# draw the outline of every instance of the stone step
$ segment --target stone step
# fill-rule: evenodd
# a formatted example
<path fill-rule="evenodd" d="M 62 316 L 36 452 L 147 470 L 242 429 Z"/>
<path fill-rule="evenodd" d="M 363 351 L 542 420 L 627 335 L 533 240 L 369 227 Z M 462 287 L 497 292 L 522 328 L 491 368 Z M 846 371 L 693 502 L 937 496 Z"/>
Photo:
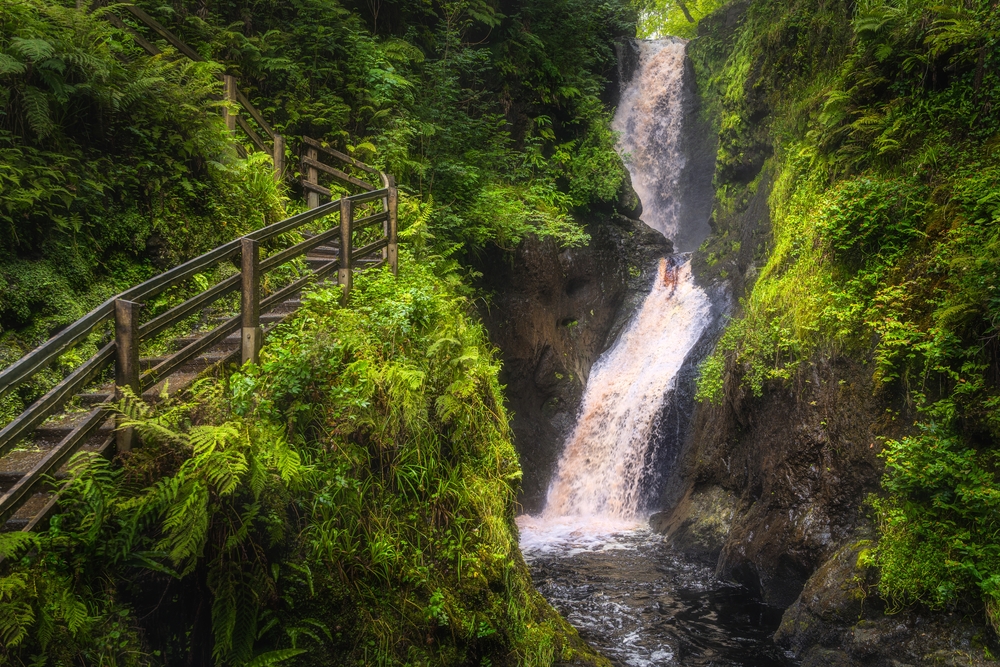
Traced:
<path fill-rule="evenodd" d="M 213 349 L 235 349 L 239 347 L 241 339 L 240 333 L 238 331 L 231 334 L 214 346 Z M 196 341 L 201 339 L 203 335 L 194 334 L 175 338 L 172 342 L 173 349 L 177 351 Z"/>
<path fill-rule="evenodd" d="M 278 313 L 289 314 L 297 310 L 303 304 L 298 298 L 294 298 L 278 304 L 268 311 L 268 313 Z"/>
<path fill-rule="evenodd" d="M 216 352 L 213 347 L 208 354 L 204 353 L 185 362 L 178 371 L 190 370 L 203 370 L 225 357 L 227 353 L 222 351 Z M 140 359 L 140 371 L 145 371 L 153 368 L 170 357 L 165 356 L 152 357 Z"/>
<path fill-rule="evenodd" d="M 57 433 L 53 430 L 45 431 L 38 429 L 33 440 L 22 444 L 22 447 L 8 453 L 0 459 L 0 495 L 7 491 L 36 465 L 67 435 L 69 431 Z M 113 435 L 114 420 L 109 418 L 84 442 L 80 449 L 87 451 L 95 451 L 101 448 L 105 441 Z M 57 479 L 65 477 L 65 471 L 61 469 L 56 475 Z"/>
<path fill-rule="evenodd" d="M 276 312 L 272 311 L 260 316 L 261 325 L 275 324 L 284 320 L 291 313 Z"/>
<path fill-rule="evenodd" d="M 320 258 L 335 259 L 339 256 L 339 247 L 327 246 L 319 246 L 309 251 L 306 255 L 306 259 Z"/>
<path fill-rule="evenodd" d="M 91 408 L 106 400 L 107 395 L 114 392 L 114 388 L 112 384 L 108 383 L 95 388 L 85 393 L 78 394 L 75 401 L 82 407 Z"/>

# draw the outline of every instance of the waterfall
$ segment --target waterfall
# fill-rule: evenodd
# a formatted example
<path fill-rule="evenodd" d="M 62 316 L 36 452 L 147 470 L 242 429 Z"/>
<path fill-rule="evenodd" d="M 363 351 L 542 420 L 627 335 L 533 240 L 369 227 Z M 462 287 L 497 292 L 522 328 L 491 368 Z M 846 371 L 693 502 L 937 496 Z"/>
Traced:
<path fill-rule="evenodd" d="M 682 363 L 698 339 L 710 315 L 710 302 L 705 292 L 693 284 L 687 257 L 662 258 L 655 284 L 636 316 L 611 350 L 600 358 L 591 372 L 577 425 L 567 443 L 547 497 L 545 516 L 602 516 L 629 519 L 638 516 L 647 450 L 655 438 L 654 425 L 675 382 Z"/>
<path fill-rule="evenodd" d="M 679 371 L 712 319 L 712 303 L 707 293 L 693 282 L 689 252 L 663 257 L 651 291 L 614 345 L 597 360 L 587 382 L 578 421 L 567 441 L 548 491 L 546 507 L 539 517 L 519 516 L 523 550 L 527 552 L 572 541 L 579 545 L 589 537 L 600 541 L 599 535 L 641 525 L 643 491 L 652 474 L 659 419 L 676 393 Z M 682 140 L 685 116 L 684 62 L 686 42 L 677 38 L 640 43 L 639 69 L 624 92 L 612 126 L 621 133 L 619 147 L 644 207 L 643 220 L 673 240 L 678 250 L 693 250 L 704 239 L 704 221 L 685 220 L 683 175 L 686 161 Z"/>
<path fill-rule="evenodd" d="M 639 69 L 623 93 L 611 128 L 620 133 L 619 149 L 631 174 L 633 186 L 643 205 L 643 221 L 673 241 L 678 251 L 695 250 L 678 243 L 681 212 L 681 178 L 686 162 L 682 140 L 684 125 L 684 65 L 686 41 L 676 38 L 640 43 Z"/>

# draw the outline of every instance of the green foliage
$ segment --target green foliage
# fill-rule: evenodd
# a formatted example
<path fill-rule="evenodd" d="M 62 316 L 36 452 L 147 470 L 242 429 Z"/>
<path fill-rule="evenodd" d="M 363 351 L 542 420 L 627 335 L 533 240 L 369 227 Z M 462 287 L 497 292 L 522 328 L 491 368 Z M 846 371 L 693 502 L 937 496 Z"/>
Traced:
<path fill-rule="evenodd" d="M 634 30 L 634 17 L 627 0 L 538 2 L 523 0 L 500 9 L 491 2 L 464 0 L 432 6 L 410 1 L 369 8 L 327 0 L 297 0 L 291 3 L 199 2 L 139 3 L 208 59 L 193 64 L 153 34 L 147 34 L 165 53 L 149 58 L 127 32 L 114 28 L 105 15 L 116 11 L 131 29 L 148 30 L 117 8 L 79 8 L 67 0 L 17 0 L 0 7 L 0 290 L 0 364 L 12 359 L 118 290 L 283 215 L 285 198 L 270 176 L 270 161 L 260 153 L 240 160 L 218 114 L 219 71 L 231 72 L 271 124 L 294 144 L 301 134 L 320 138 L 394 174 L 405 189 L 437 205 L 431 208 L 420 241 L 434 255 L 462 257 L 485 246 L 515 247 L 528 233 L 550 237 L 567 246 L 588 241 L 573 213 L 616 197 L 624 173 L 601 97 L 615 62 L 613 42 Z M 27 388 L 0 409 L 6 415 L 40 394 Z"/>
<path fill-rule="evenodd" d="M 890 496 L 872 500 L 880 520 L 881 539 L 877 548 L 876 562 L 881 567 L 880 593 L 898 605 L 918 600 L 933 608 L 953 603 L 964 591 L 979 591 L 995 624 L 999 601 L 997 586 L 1000 576 L 1000 544 L 996 540 L 1000 485 L 995 475 L 996 451 L 976 451 L 951 434 L 937 427 L 926 427 L 917 435 L 887 442 L 882 454 L 886 461 L 887 472 L 883 486 Z"/>
<path fill-rule="evenodd" d="M 920 183 L 908 183 L 894 180 L 864 177 L 840 181 L 830 190 L 819 221 L 819 233 L 825 244 L 833 250 L 837 259 L 852 266 L 865 265 L 869 268 L 875 263 L 886 264 L 903 254 L 913 239 L 921 233 L 920 223 L 927 191 Z"/>
<path fill-rule="evenodd" d="M 55 659 L 143 660 L 155 651 L 169 661 L 210 654 L 215 665 L 266 665 L 294 659 L 297 664 L 481 664 L 551 664 L 555 657 L 575 655 L 566 637 L 573 634 L 534 591 L 518 550 L 513 515 L 520 472 L 497 379 L 499 365 L 481 327 L 468 318 L 469 303 L 431 270 L 438 264 L 403 258 L 399 280 L 386 270 L 359 274 L 349 308 L 340 308 L 337 287 L 309 293 L 294 319 L 272 331 L 258 367 L 248 366 L 227 380 L 202 380 L 189 399 L 154 410 L 129 394 L 116 406 L 124 426 L 136 429 L 143 443 L 119 468 L 81 454 L 63 488 L 66 510 L 44 534 L 0 536 L 0 549 L 17 563 L 0 579 L 2 655 L 15 663 L 37 653 Z M 197 622 L 181 612 L 186 590 L 195 587 L 210 610 L 211 639 L 199 638 Z M 123 642 L 105 650 L 109 614 L 124 623 Z M 140 621 L 162 605 L 168 608 L 152 628 Z"/>
<path fill-rule="evenodd" d="M 285 136 L 309 135 L 327 140 L 394 174 L 402 185 L 441 203 L 430 223 L 439 252 L 458 244 L 480 247 L 493 243 L 510 248 L 528 233 L 537 233 L 573 246 L 586 240 L 570 213 L 593 203 L 614 200 L 624 174 L 600 95 L 615 62 L 613 40 L 633 31 L 632 11 L 624 0 L 596 4 L 579 0 L 512 3 L 502 11 L 491 2 L 463 0 L 433 6 L 411 1 L 357 11 L 336 2 L 303 1 L 267 7 L 231 0 L 213 4 L 207 17 L 196 3 L 141 3 L 200 51 L 225 63 Z M 492 210 L 501 202 L 503 213 Z"/>
<path fill-rule="evenodd" d="M 990 2 L 942 3 L 870 0 L 854 9 L 806 4 L 791 8 L 764 1 L 752 3 L 743 25 L 732 38 L 728 60 L 707 87 L 722 115 L 719 178 L 721 195 L 717 212 L 724 216 L 748 196 L 743 170 L 749 156 L 762 153 L 752 117 L 763 105 L 775 110 L 766 123 L 774 137 L 774 157 L 763 167 L 773 173 L 771 194 L 772 248 L 741 310 L 702 369 L 699 398 L 716 401 L 740 383 L 759 396 L 769 381 L 787 381 L 816 353 L 844 352 L 873 360 L 872 375 L 880 392 L 902 393 L 918 415 L 913 435 L 885 441 L 884 497 L 873 500 L 882 536 L 871 557 L 881 569 L 880 592 L 898 606 L 918 601 L 938 608 L 970 598 L 984 601 L 991 622 L 998 628 L 998 534 L 994 525 L 998 439 L 995 326 L 999 314 L 995 290 L 1000 261 L 997 234 L 1000 165 L 994 148 L 1000 98 L 999 16 Z M 811 40 L 823 32 L 834 36 L 825 54 L 812 53 L 799 30 L 809 24 Z M 701 52 L 703 77 L 723 47 L 709 44 Z"/>
<path fill-rule="evenodd" d="M 689 39 L 696 37 L 699 21 L 714 12 L 726 4 L 725 0 L 643 0 L 637 3 L 640 7 L 638 37 L 648 39 L 654 39 L 673 36 Z"/>
<path fill-rule="evenodd" d="M 67 510 L 28 544 L 0 541 L 14 563 L 0 582 L 0 661 L 98 664 L 190 663 L 195 664 L 547 664 L 580 656 L 573 631 L 534 593 L 517 549 L 512 506 L 520 474 L 497 379 L 498 365 L 480 327 L 470 321 L 456 259 L 490 244 L 510 248 L 532 233 L 572 246 L 588 241 L 573 213 L 615 198 L 624 175 L 601 96 L 615 62 L 613 43 L 634 29 L 634 17 L 625 0 L 493 3 L 478 1 L 357 6 L 326 0 L 140 3 L 207 58 L 192 64 L 160 41 L 164 54 L 150 58 L 104 17 L 114 6 L 92 11 L 61 0 L 15 0 L 0 7 L 0 360 L 3 365 L 110 295 L 175 263 L 283 216 L 285 200 L 263 155 L 240 158 L 218 115 L 218 72 L 227 71 L 282 134 L 320 138 L 396 175 L 402 183 L 401 216 L 412 221 L 400 234 L 424 267 L 406 254 L 399 282 L 385 272 L 359 278 L 350 309 L 339 308 L 336 291 L 317 291 L 291 324 L 274 331 L 259 368 L 247 368 L 225 381 L 204 382 L 182 401 L 153 410 L 130 396 L 114 407 L 145 444 L 114 466 L 80 457 L 62 488 Z M 87 354 L 104 331 L 0 403 L 0 419 L 7 421 Z M 168 294 L 147 305 L 152 313 L 179 295 Z"/>
<path fill-rule="evenodd" d="M 285 215 L 283 198 L 271 176 L 270 162 L 259 155 L 240 160 L 216 110 L 219 87 L 215 65 L 144 55 L 129 34 L 114 28 L 100 12 L 90 13 L 47 0 L 14 0 L 0 6 L 0 296 L 0 347 L 13 353 L 38 343 L 109 296 L 149 277 L 157 267 L 174 264 Z"/>

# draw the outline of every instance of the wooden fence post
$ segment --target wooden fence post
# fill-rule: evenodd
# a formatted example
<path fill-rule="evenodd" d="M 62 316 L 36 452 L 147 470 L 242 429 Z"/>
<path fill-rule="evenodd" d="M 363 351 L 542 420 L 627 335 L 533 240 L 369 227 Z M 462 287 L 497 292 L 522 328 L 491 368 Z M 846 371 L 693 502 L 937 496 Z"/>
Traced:
<path fill-rule="evenodd" d="M 342 290 L 341 305 L 346 306 L 350 291 L 352 287 L 352 269 L 351 254 L 353 249 L 352 244 L 352 230 L 353 220 L 352 201 L 342 196 L 340 200 L 340 230 L 339 271 L 338 280 Z"/>
<path fill-rule="evenodd" d="M 243 237 L 241 247 L 241 266 L 242 288 L 241 311 L 242 328 L 241 345 L 242 363 L 252 362 L 258 364 L 263 335 L 260 323 L 260 304 L 259 247 L 258 241 Z"/>
<path fill-rule="evenodd" d="M 386 258 L 393 274 L 398 276 L 398 248 L 397 225 L 398 192 L 394 178 L 391 174 L 387 176 L 387 186 L 388 190 L 387 203 L 388 218 L 386 222 L 386 234 L 388 242 Z"/>
<path fill-rule="evenodd" d="M 224 101 L 230 104 L 234 105 L 238 104 L 236 78 L 230 75 L 223 75 L 224 89 Z M 223 106 L 223 117 L 226 125 L 230 132 L 235 133 L 236 127 L 236 115 L 230 111 L 229 106 Z"/>
<path fill-rule="evenodd" d="M 285 142 L 283 136 L 275 132 L 273 136 L 272 157 L 274 169 L 275 180 L 280 184 L 284 179 Z"/>
<path fill-rule="evenodd" d="M 307 191 L 307 208 L 312 209 L 320 206 L 319 197 L 319 193 L 311 189 Z M 310 183 L 314 184 L 318 184 L 318 171 L 315 167 L 307 166 L 305 180 Z M 317 149 L 308 145 L 305 150 L 306 157 L 312 160 L 318 160 L 319 155 Z"/>
<path fill-rule="evenodd" d="M 123 396 L 123 388 L 129 387 L 136 396 L 141 396 L 139 356 L 138 323 L 138 311 L 141 304 L 121 299 L 115 299 L 115 329 L 116 351 L 115 378 L 115 398 L 120 401 Z M 118 452 L 130 452 L 135 441 L 134 428 L 116 430 L 116 443 Z"/>

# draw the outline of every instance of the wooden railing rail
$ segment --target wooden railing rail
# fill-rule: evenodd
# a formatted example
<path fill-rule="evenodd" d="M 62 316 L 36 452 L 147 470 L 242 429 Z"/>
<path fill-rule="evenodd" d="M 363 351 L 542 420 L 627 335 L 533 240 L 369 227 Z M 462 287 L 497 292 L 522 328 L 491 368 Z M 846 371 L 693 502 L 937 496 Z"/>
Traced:
<path fill-rule="evenodd" d="M 242 326 L 240 353 L 243 362 L 256 361 L 263 339 L 260 314 L 290 298 L 308 285 L 337 271 L 344 302 L 348 297 L 357 262 L 377 252 L 391 249 L 389 267 L 397 272 L 394 234 L 396 215 L 396 192 L 391 177 L 384 178 L 389 187 L 341 198 L 232 241 L 109 299 L 40 347 L 0 373 L 0 396 L 21 384 L 110 319 L 115 319 L 115 338 L 0 431 L 0 456 L 6 453 L 106 369 L 114 364 L 116 392 L 105 397 L 107 402 L 120 395 L 125 386 L 140 395 Z M 140 373 L 138 356 L 139 344 L 239 288 L 241 292 L 241 312 L 163 360 L 154 367 Z M 43 478 L 56 470 L 110 417 L 111 411 L 103 406 L 95 409 L 26 474 L 0 500 L 0 523 L 11 515 L 29 498 Z M 139 325 L 141 303 L 200 272 L 241 255 L 241 271 L 146 322 Z M 340 255 L 264 298 L 260 293 L 260 276 L 340 237 Z M 260 244 L 338 212 L 339 223 L 320 233 L 261 260 L 259 256 Z M 354 234 L 382 223 L 384 232 L 382 238 L 354 249 Z M 127 451 L 134 446 L 134 435 L 126 429 L 118 429 L 114 441 L 119 451 Z M 353 220 L 355 207 L 378 201 L 385 207 L 381 212 Z M 36 516 L 24 530 L 36 529 L 41 517 Z M 54 511 L 54 499 L 43 512 Z"/>
<path fill-rule="evenodd" d="M 348 155 L 309 137 L 305 136 L 301 138 L 302 144 L 301 166 L 300 171 L 302 175 L 301 185 L 307 197 L 308 207 L 313 208 L 320 205 L 320 197 L 333 198 L 333 191 L 319 184 L 319 176 L 321 172 L 365 191 L 377 191 L 376 185 L 320 161 L 321 154 L 338 160 L 344 164 L 375 176 L 381 180 L 381 172 Z"/>
<path fill-rule="evenodd" d="M 332 198 L 333 192 L 319 183 L 319 173 L 324 173 L 363 190 L 376 190 L 377 186 L 363 179 L 321 161 L 320 155 L 330 156 L 344 164 L 380 178 L 380 172 L 374 168 L 313 138 L 302 136 L 301 141 L 301 182 L 310 209 L 319 206 L 321 197 Z M 242 115 L 230 113 L 228 109 L 223 110 L 224 121 L 232 133 L 239 127 L 257 150 L 271 155 L 276 179 L 283 180 L 285 171 L 284 157 L 286 144 L 284 138 L 271 127 L 238 86 L 237 79 L 229 75 L 219 75 L 223 82 L 224 97 L 231 105 L 242 108 L 257 125 L 266 137 L 261 137 Z M 133 16 L 187 57 L 195 61 L 205 60 L 198 53 L 139 7 L 125 3 L 124 8 Z M 130 32 L 140 46 L 153 55 L 160 54 L 159 49 L 140 34 L 123 23 L 117 16 L 110 14 L 111 19 L 117 26 Z"/>
<path fill-rule="evenodd" d="M 314 139 L 303 136 L 302 182 L 309 210 L 235 239 L 108 299 L 0 373 L 0 397 L 12 392 L 112 321 L 115 337 L 0 430 L 0 457 L 6 454 L 113 366 L 115 390 L 102 398 L 101 405 L 94 409 L 0 497 L 0 526 L 21 507 L 47 475 L 55 473 L 108 419 L 112 412 L 105 404 L 121 396 L 126 386 L 139 396 L 240 329 L 239 358 L 256 363 L 263 340 L 261 314 L 290 299 L 310 284 L 337 274 L 343 303 L 347 302 L 356 269 L 388 265 L 394 274 L 398 272 L 397 231 L 397 189 L 393 177 Z M 240 312 L 144 371 L 140 367 L 139 346 L 237 290 L 241 293 Z M 221 74 L 226 101 L 246 112 L 264 136 L 257 132 L 242 115 L 224 108 L 224 119 L 229 130 L 241 129 L 257 149 L 272 155 L 276 179 L 283 180 L 285 143 L 238 88 L 235 77 Z M 187 280 L 239 255 L 240 271 L 142 323 L 141 315 L 144 303 Z M 322 247 L 318 267 L 268 295 L 261 295 L 261 276 Z M 261 259 L 261 245 L 337 213 L 337 224 Z M 203 61 L 199 54 L 137 6 L 123 5 L 128 12 L 188 58 Z M 321 204 L 319 196 L 333 197 L 331 190 L 318 184 L 320 171 L 363 192 Z M 135 445 L 135 434 L 120 428 L 98 451 L 102 453 L 114 443 L 118 451 L 127 451 Z M 141 47 L 153 55 L 161 53 L 157 47 L 112 13 L 106 15 L 116 26 L 131 33 Z M 57 506 L 55 497 L 23 529 L 34 530 Z M 340 161 L 342 170 L 321 162 L 320 155 Z M 362 233 L 363 245 L 355 247 L 355 236 Z M 371 230 L 380 224 L 382 232 L 376 239 Z M 372 177 L 374 183 L 357 176 L 358 172 Z M 381 253 L 381 260 L 372 262 L 375 253 Z"/>

